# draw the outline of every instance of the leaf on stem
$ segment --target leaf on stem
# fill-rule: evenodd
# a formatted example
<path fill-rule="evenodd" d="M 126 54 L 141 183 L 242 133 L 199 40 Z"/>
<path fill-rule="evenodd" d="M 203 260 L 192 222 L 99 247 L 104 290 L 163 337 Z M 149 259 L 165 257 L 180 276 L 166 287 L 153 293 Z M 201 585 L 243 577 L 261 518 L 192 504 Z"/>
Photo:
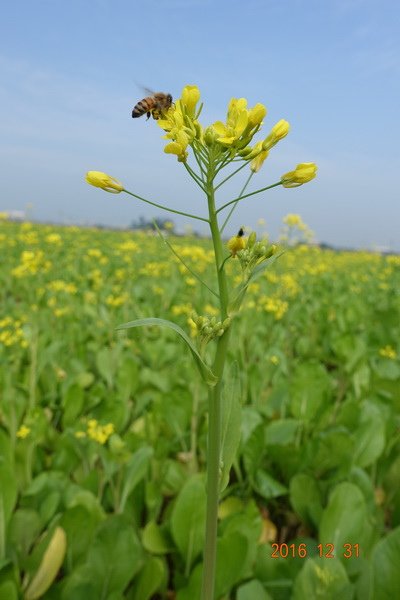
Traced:
<path fill-rule="evenodd" d="M 136 320 L 120 325 L 115 329 L 120 330 L 144 326 L 149 326 L 154 325 L 169 328 L 176 332 L 186 343 L 191 353 L 202 378 L 208 385 L 213 386 L 217 383 L 218 379 L 203 360 L 198 351 L 186 333 L 175 323 L 164 319 L 156 318 L 145 318 Z"/>

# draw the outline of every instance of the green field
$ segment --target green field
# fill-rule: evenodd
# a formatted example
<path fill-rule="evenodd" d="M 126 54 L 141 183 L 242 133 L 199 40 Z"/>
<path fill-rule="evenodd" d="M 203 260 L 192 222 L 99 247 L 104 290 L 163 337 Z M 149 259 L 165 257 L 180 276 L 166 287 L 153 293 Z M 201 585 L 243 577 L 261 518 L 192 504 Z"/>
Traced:
<path fill-rule="evenodd" d="M 0 600 L 43 598 L 49 600 L 195 600 L 199 592 L 204 535 L 207 393 L 182 340 L 172 332 L 153 327 L 116 332 L 117 325 L 136 319 L 156 316 L 174 321 L 190 335 L 194 334 L 193 313 L 219 317 L 215 299 L 174 257 L 160 239 L 149 234 L 2 222 L 0 226 L 1 271 L 0 361 Z M 392 599 L 400 588 L 400 257 L 361 252 L 337 252 L 306 246 L 289 249 L 250 287 L 241 312 L 234 318 L 226 391 L 240 400 L 240 443 L 220 505 L 216 598 L 237 600 Z M 170 242 L 188 264 L 213 287 L 215 278 L 214 255 L 209 240 L 169 237 Z M 233 281 L 241 277 L 237 259 L 227 265 Z M 227 445 L 238 433 L 228 427 L 224 434 Z"/>

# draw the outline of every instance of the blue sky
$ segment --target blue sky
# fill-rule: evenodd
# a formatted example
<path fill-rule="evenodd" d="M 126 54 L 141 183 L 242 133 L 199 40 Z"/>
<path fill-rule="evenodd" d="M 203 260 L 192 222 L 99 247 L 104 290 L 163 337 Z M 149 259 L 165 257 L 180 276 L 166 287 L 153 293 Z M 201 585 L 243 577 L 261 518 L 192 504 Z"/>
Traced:
<path fill-rule="evenodd" d="M 400 4 L 395 0 L 245 0 L 163 0 L 150 3 L 115 0 L 17 1 L 3 3 L 0 30 L 0 131 L 1 189 L 0 210 L 23 210 L 30 203 L 32 218 L 70 223 L 99 223 L 124 226 L 141 216 L 165 216 L 123 194 L 114 196 L 84 184 L 86 170 L 102 170 L 122 180 L 126 188 L 157 202 L 166 203 L 180 210 L 205 214 L 204 201 L 174 157 L 163 153 L 162 131 L 151 121 L 130 118 L 132 107 L 142 96 L 140 84 L 178 96 L 184 84 L 198 84 L 205 104 L 201 119 L 206 124 L 224 118 L 229 98 L 245 96 L 251 105 L 261 101 L 269 108 L 264 124 L 265 134 L 282 117 L 291 123 L 291 133 L 274 150 L 254 180 L 254 189 L 272 183 L 299 162 L 315 161 L 319 167 L 318 179 L 297 189 L 277 188 L 242 202 L 232 221 L 231 232 L 243 224 L 255 227 L 258 218 L 264 218 L 273 237 L 277 235 L 283 215 L 299 212 L 321 241 L 352 247 L 387 247 L 400 251 L 399 141 L 400 137 Z M 235 196 L 242 182 L 240 178 L 221 195 L 221 203 Z M 175 219 L 179 227 L 188 221 Z"/>

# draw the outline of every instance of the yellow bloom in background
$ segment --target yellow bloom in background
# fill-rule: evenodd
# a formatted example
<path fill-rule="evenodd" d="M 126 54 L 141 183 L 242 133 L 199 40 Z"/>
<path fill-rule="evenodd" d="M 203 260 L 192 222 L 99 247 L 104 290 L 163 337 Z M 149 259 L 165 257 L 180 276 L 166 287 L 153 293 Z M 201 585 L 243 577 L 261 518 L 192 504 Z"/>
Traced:
<path fill-rule="evenodd" d="M 380 356 L 394 360 L 397 358 L 397 353 L 393 347 L 389 345 L 386 345 L 386 346 L 380 349 L 379 352 Z"/>
<path fill-rule="evenodd" d="M 29 434 L 31 430 L 30 428 L 25 425 L 22 425 L 18 430 L 16 434 L 17 438 L 21 439 L 25 439 Z"/>
<path fill-rule="evenodd" d="M 300 215 L 290 213 L 284 217 L 283 220 L 284 223 L 290 226 L 297 226 L 303 223 L 303 222 Z"/>
<path fill-rule="evenodd" d="M 301 185 L 310 181 L 316 177 L 317 167 L 315 163 L 301 163 L 296 166 L 296 169 L 285 174 L 281 178 L 281 182 L 284 187 L 296 187 Z"/>
<path fill-rule="evenodd" d="M 119 193 L 124 190 L 122 183 L 117 180 L 117 179 L 102 172 L 96 171 L 89 171 L 86 175 L 86 180 L 89 184 L 102 189 L 105 191 L 112 193 Z"/>

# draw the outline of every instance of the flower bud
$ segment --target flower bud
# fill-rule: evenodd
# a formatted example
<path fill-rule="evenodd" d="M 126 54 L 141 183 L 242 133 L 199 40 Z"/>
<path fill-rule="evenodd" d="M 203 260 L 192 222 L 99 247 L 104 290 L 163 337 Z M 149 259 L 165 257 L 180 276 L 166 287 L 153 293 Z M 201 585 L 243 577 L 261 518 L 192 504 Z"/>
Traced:
<path fill-rule="evenodd" d="M 261 103 L 257 103 L 253 108 L 249 110 L 249 115 L 248 113 L 249 120 L 249 124 L 253 127 L 261 124 L 263 120 L 266 115 L 267 111 L 266 107 L 262 104 Z"/>
<path fill-rule="evenodd" d="M 296 166 L 296 169 L 281 176 L 281 182 L 284 187 L 296 187 L 301 185 L 310 181 L 316 177 L 317 167 L 315 163 L 301 163 Z"/>
<path fill-rule="evenodd" d="M 189 116 L 194 117 L 195 113 L 196 105 L 200 97 L 200 92 L 197 86 L 192 85 L 188 85 L 183 88 L 181 96 L 181 100 L 182 104 L 186 107 L 187 113 Z"/>
<path fill-rule="evenodd" d="M 246 247 L 247 248 L 251 249 L 254 245 L 256 241 L 257 235 L 256 237 L 256 232 L 252 231 L 248 238 L 247 242 Z"/>
<path fill-rule="evenodd" d="M 98 187 L 108 192 L 113 193 L 119 193 L 124 190 L 122 183 L 116 179 L 102 172 L 94 171 L 89 171 L 86 175 L 86 182 L 93 186 Z"/>

